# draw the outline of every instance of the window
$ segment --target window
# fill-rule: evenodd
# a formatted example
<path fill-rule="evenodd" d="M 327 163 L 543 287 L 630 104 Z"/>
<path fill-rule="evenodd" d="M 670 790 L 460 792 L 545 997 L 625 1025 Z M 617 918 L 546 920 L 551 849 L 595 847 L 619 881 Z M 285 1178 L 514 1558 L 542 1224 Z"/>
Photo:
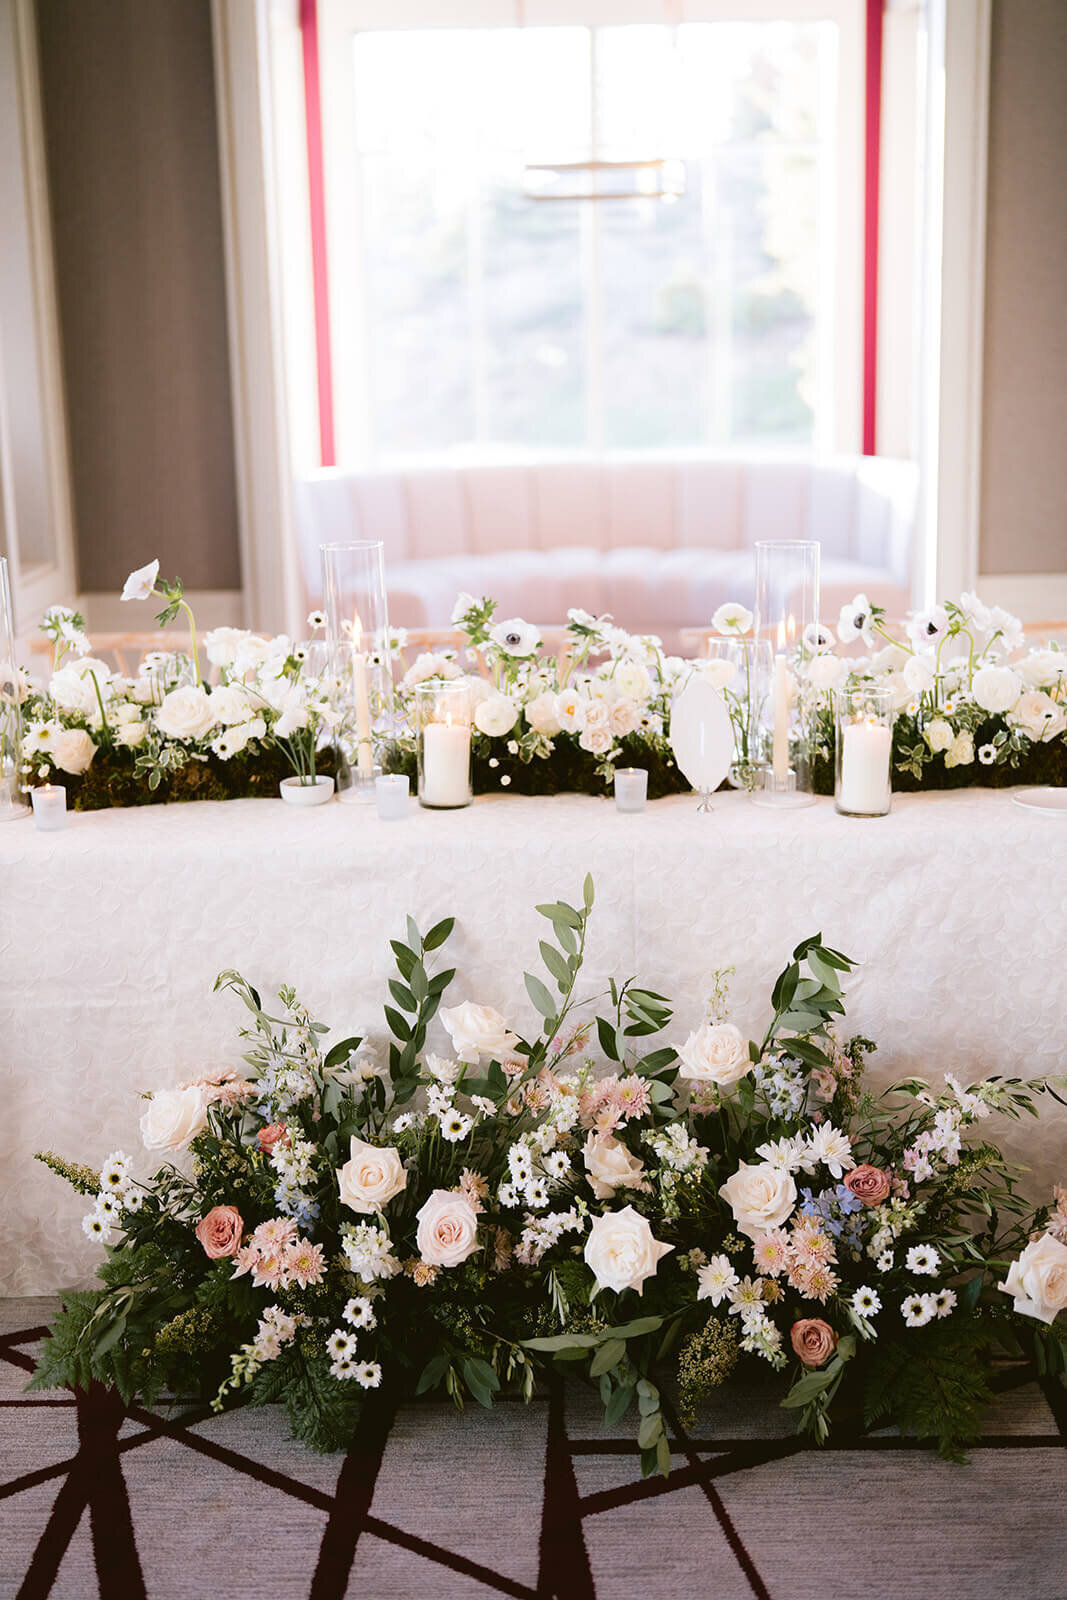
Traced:
<path fill-rule="evenodd" d="M 394 26 L 399 8 L 349 0 L 319 0 L 335 424 L 339 465 L 357 467 L 416 461 L 757 447 L 852 448 L 857 444 L 861 363 L 861 85 L 861 7 L 852 0 L 781 0 L 779 21 L 741 21 L 717 0 L 684 10 L 710 20 L 655 21 L 666 5 L 630 6 L 653 20 L 615 23 L 611 5 L 553 7 L 565 19 L 587 15 L 591 25 L 514 26 L 515 6 L 477 0 L 472 19 L 500 12 L 500 26 Z M 402 21 L 458 16 L 463 6 L 437 6 L 401 5 Z M 626 198 L 574 198 L 610 188 L 625 189 Z"/>

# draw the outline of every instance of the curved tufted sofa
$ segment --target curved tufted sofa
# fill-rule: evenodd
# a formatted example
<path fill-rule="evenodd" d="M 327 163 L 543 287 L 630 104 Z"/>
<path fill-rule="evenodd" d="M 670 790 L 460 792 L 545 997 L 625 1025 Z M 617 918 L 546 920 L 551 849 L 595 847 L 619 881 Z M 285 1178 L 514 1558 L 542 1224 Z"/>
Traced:
<path fill-rule="evenodd" d="M 295 483 L 295 509 L 301 564 L 309 605 L 320 600 L 319 544 L 372 537 L 384 541 L 391 622 L 406 627 L 445 627 L 459 591 L 495 596 L 500 616 L 521 615 L 541 625 L 562 622 L 570 606 L 608 614 L 632 631 L 657 633 L 674 649 L 680 628 L 706 626 L 718 604 L 727 599 L 752 601 L 755 540 L 814 537 L 822 544 L 822 615 L 828 619 L 859 589 L 897 615 L 908 606 L 918 484 L 915 464 L 883 458 L 647 457 L 363 472 L 326 469 Z"/>

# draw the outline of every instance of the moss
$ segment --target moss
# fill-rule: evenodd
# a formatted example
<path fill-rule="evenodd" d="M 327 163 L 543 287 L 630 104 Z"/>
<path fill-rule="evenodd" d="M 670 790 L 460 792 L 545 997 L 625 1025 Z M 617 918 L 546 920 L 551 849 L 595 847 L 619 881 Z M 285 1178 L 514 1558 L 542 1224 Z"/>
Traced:
<path fill-rule="evenodd" d="M 891 785 L 895 794 L 960 789 L 973 787 L 1004 788 L 1025 785 L 1061 787 L 1067 785 L 1067 739 L 1058 738 L 1047 742 L 1033 743 L 1017 762 L 986 766 L 976 760 L 968 765 L 946 767 L 944 753 L 937 753 L 923 764 L 921 779 L 894 766 Z M 816 794 L 832 795 L 834 791 L 834 764 L 832 756 L 822 755 L 813 762 L 813 783 Z M 973 736 L 976 750 L 990 740 L 1003 723 L 998 720 L 981 725 Z M 895 737 L 895 757 L 900 755 L 900 741 Z"/>
<path fill-rule="evenodd" d="M 279 782 L 293 772 L 281 751 L 272 748 L 243 753 L 225 762 L 210 754 L 206 760 L 189 760 L 177 771 L 164 776 L 157 789 L 151 790 L 144 775 L 135 771 L 135 751 L 101 750 L 88 771 L 83 776 L 60 775 L 67 790 L 68 807 L 79 811 L 202 800 L 220 801 L 252 797 L 277 798 Z M 333 751 L 323 751 L 316 765 L 321 775 L 333 775 L 336 769 Z"/>

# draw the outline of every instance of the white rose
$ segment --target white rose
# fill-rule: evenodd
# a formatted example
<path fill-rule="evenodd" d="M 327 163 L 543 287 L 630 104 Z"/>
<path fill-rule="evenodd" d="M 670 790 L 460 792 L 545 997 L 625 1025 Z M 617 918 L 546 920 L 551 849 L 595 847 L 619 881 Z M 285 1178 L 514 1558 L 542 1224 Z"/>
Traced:
<path fill-rule="evenodd" d="M 550 691 L 544 691 L 526 704 L 525 716 L 529 725 L 534 731 L 547 737 L 552 737 L 560 732 L 560 725 L 556 712 L 556 695 Z"/>
<path fill-rule="evenodd" d="M 611 709 L 604 699 L 594 699 L 585 708 L 583 727 L 587 732 L 604 731 L 610 728 Z"/>
<path fill-rule="evenodd" d="M 737 673 L 737 663 L 723 658 L 709 658 L 698 660 L 696 667 L 702 678 L 717 690 L 723 690 L 735 680 Z"/>
<path fill-rule="evenodd" d="M 80 672 L 77 666 L 70 666 L 62 669 L 54 674 L 48 686 L 49 697 L 60 711 L 70 715 L 86 716 L 95 712 L 99 715 L 99 705 L 93 678 Z M 111 675 L 105 666 L 96 681 L 105 693 Z"/>
<path fill-rule="evenodd" d="M 207 693 L 201 687 L 187 686 L 172 691 L 165 696 L 156 714 L 157 727 L 165 736 L 180 740 L 196 740 L 202 738 L 215 725 L 216 719 Z"/>
<path fill-rule="evenodd" d="M 753 615 L 748 609 L 737 603 L 728 602 L 719 606 L 712 617 L 712 627 L 719 634 L 736 633 L 744 634 L 748 632 L 753 622 Z"/>
<path fill-rule="evenodd" d="M 612 1197 L 616 1188 L 640 1188 L 645 1163 L 630 1152 L 624 1144 L 609 1135 L 598 1136 L 595 1132 L 589 1132 L 583 1154 L 583 1159 L 589 1175 L 589 1182 L 597 1199 L 607 1199 Z"/>
<path fill-rule="evenodd" d="M 145 1148 L 179 1151 L 185 1148 L 206 1125 L 209 1100 L 207 1088 L 195 1086 L 155 1093 L 140 1120 L 140 1129 Z"/>
<path fill-rule="evenodd" d="M 1067 725 L 1067 715 L 1047 693 L 1034 690 L 1022 694 L 1011 711 L 1011 720 L 1023 729 L 1031 740 L 1048 740 L 1058 735 Z"/>
<path fill-rule="evenodd" d="M 509 1031 L 503 1017 L 492 1008 L 465 1002 L 455 1008 L 442 1008 L 439 1015 L 452 1040 L 454 1050 L 461 1061 L 475 1063 L 483 1056 L 500 1061 L 511 1052 L 519 1042 L 518 1037 Z"/>
<path fill-rule="evenodd" d="M 911 692 L 916 695 L 929 692 L 934 686 L 934 674 L 928 662 L 922 656 L 913 656 L 908 658 L 903 669 L 904 681 Z"/>
<path fill-rule="evenodd" d="M 848 665 L 845 660 L 832 654 L 825 653 L 817 656 L 810 662 L 807 676 L 812 687 L 820 691 L 835 691 L 841 687 L 848 675 Z"/>
<path fill-rule="evenodd" d="M 112 715 L 115 722 L 120 725 L 138 723 L 142 720 L 142 711 L 138 705 L 127 702 L 123 702 L 113 707 Z"/>
<path fill-rule="evenodd" d="M 780 1226 L 789 1218 L 796 1204 L 797 1192 L 793 1178 L 788 1172 L 766 1163 L 753 1165 L 742 1162 L 739 1169 L 720 1189 L 720 1194 L 731 1207 L 737 1227 L 753 1240 L 758 1234 Z"/>
<path fill-rule="evenodd" d="M 1060 650 L 1046 649 L 1033 652 L 1017 663 L 1015 669 L 1028 685 L 1037 688 L 1048 688 L 1055 684 L 1059 678 L 1067 672 L 1067 653 Z"/>
<path fill-rule="evenodd" d="M 734 1025 L 727 1023 L 714 1024 L 705 1022 L 696 1032 L 692 1033 L 678 1052 L 680 1063 L 679 1076 L 690 1081 L 709 1082 L 724 1086 L 736 1083 L 750 1071 L 752 1064 L 747 1044 L 739 1030 Z"/>
<path fill-rule="evenodd" d="M 116 743 L 129 748 L 135 748 L 143 742 L 147 734 L 147 725 L 142 721 L 136 722 L 125 722 L 119 725 L 115 732 Z"/>
<path fill-rule="evenodd" d="M 584 1249 L 584 1258 L 596 1278 L 597 1288 L 609 1288 L 619 1292 L 631 1287 L 642 1295 L 644 1281 L 656 1273 L 659 1260 L 674 1248 L 655 1239 L 647 1220 L 629 1205 L 621 1210 L 594 1218 Z"/>
<path fill-rule="evenodd" d="M 973 740 L 971 734 L 967 732 L 961 732 L 956 736 L 951 747 L 946 753 L 946 766 L 967 765 L 973 763 L 975 754 Z"/>
<path fill-rule="evenodd" d="M 72 775 L 81 775 L 89 768 L 98 748 L 84 729 L 60 729 L 53 734 L 50 749 L 53 761 L 62 770 Z"/>
<path fill-rule="evenodd" d="M 652 684 L 651 676 L 645 666 L 638 661 L 624 660 L 618 664 L 614 676 L 614 680 L 621 694 L 631 700 L 642 701 L 648 698 Z"/>
<path fill-rule="evenodd" d="M 562 730 L 571 732 L 578 731 L 582 728 L 587 709 L 587 702 L 576 690 L 566 690 L 556 696 L 556 716 Z"/>
<path fill-rule="evenodd" d="M 418 1223 L 416 1241 L 422 1260 L 429 1265 L 451 1267 L 459 1265 L 477 1249 L 477 1216 L 469 1201 L 462 1195 L 452 1191 L 438 1189 L 432 1193 L 417 1214 Z"/>
<path fill-rule="evenodd" d="M 148 599 L 154 591 L 159 571 L 159 560 L 157 559 L 127 576 L 121 597 L 122 601 Z"/>
<path fill-rule="evenodd" d="M 219 627 L 208 632 L 204 637 L 204 646 L 209 662 L 219 667 L 229 667 L 233 665 L 239 648 L 249 636 L 248 630 L 231 627 Z"/>
<path fill-rule="evenodd" d="M 1002 1291 L 1013 1296 L 1015 1313 L 1032 1317 L 1050 1325 L 1061 1310 L 1067 1309 L 1067 1246 L 1047 1233 L 1043 1237 L 1028 1244 L 1019 1257 L 1009 1268 L 1005 1282 L 999 1286 Z"/>
<path fill-rule="evenodd" d="M 942 719 L 937 719 L 930 723 L 925 732 L 925 736 L 931 751 L 935 753 L 950 749 L 955 737 L 952 729 L 949 723 Z"/>
<path fill-rule="evenodd" d="M 371 1214 L 381 1209 L 390 1200 L 406 1188 L 408 1175 L 402 1164 L 397 1149 L 392 1147 L 376 1147 L 352 1136 L 350 1140 L 350 1160 L 337 1171 L 339 1200 L 358 1214 Z"/>
<path fill-rule="evenodd" d="M 611 749 L 614 743 L 614 735 L 609 727 L 583 730 L 579 737 L 579 745 L 586 752 L 598 757 L 606 755 Z"/>
<path fill-rule="evenodd" d="M 982 709 L 991 714 L 1007 712 L 1017 702 L 1022 689 L 1022 684 L 1018 676 L 1011 668 L 999 666 L 984 666 L 975 673 L 971 689 L 974 700 Z"/>
<path fill-rule="evenodd" d="M 248 721 L 253 714 L 250 700 L 246 692 L 238 686 L 228 685 L 218 685 L 210 693 L 210 704 L 217 722 L 225 726 L 232 726 Z"/>
<path fill-rule="evenodd" d="M 482 733 L 489 737 L 500 737 L 507 734 L 513 728 L 519 713 L 519 704 L 509 696 L 492 694 L 479 704 L 474 713 L 475 724 Z"/>
<path fill-rule="evenodd" d="M 635 701 L 623 698 L 617 701 L 610 707 L 610 730 L 617 737 L 624 737 L 632 733 L 639 727 L 641 719 L 641 708 Z"/>

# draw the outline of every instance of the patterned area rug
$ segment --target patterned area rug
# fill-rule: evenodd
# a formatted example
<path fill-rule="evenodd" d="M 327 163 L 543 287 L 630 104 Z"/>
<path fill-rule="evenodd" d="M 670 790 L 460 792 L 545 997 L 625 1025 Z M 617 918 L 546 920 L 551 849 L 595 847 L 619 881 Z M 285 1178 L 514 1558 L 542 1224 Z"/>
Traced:
<path fill-rule="evenodd" d="M 1020 1593 L 1032 1600 L 1063 1600 L 1067 1567 L 1062 1455 L 1067 1429 L 1063 1390 L 1044 1392 L 1030 1370 L 1004 1374 L 1002 1400 L 967 1467 L 956 1467 L 888 1431 L 816 1451 L 798 1446 L 785 1413 L 761 1396 L 733 1396 L 688 1433 L 673 1419 L 671 1479 L 642 1481 L 626 1426 L 605 1429 L 596 1395 L 573 1386 L 526 1406 L 504 1402 L 491 1414 L 430 1404 L 374 1412 L 348 1456 L 315 1457 L 288 1439 L 283 1418 L 272 1409 L 214 1417 L 202 1411 L 174 1420 L 140 1408 L 127 1411 L 106 1392 L 25 1396 L 23 1389 L 53 1301 L 0 1301 L 0 1597 L 126 1600 L 262 1600 L 411 1600 L 467 1600 L 499 1593 L 529 1600 L 706 1600 L 857 1600 L 882 1591 L 898 1600 L 994 1600 Z"/>

